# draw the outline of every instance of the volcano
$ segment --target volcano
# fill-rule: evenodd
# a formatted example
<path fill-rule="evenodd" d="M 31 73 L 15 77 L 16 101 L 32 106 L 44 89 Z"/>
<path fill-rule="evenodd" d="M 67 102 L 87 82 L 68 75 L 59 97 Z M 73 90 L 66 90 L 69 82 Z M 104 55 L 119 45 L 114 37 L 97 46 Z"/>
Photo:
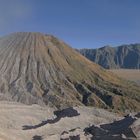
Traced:
<path fill-rule="evenodd" d="M 41 33 L 25 32 L 18 32 L 0 38 L 0 100 L 18 101 L 27 104 L 32 104 L 47 105 L 54 106 L 58 108 L 62 108 L 70 106 L 80 105 L 89 106 L 96 106 L 98 107 L 112 109 L 120 111 L 131 110 L 135 111 L 140 109 L 140 87 L 130 82 L 119 78 L 112 73 L 107 71 L 98 65 L 90 61 L 70 47 L 62 41 L 51 35 L 46 35 Z"/>

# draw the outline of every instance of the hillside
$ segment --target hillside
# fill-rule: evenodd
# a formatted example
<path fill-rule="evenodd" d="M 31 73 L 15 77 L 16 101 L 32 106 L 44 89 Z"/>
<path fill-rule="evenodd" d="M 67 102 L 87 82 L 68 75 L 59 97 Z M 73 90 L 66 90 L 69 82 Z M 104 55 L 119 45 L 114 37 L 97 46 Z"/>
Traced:
<path fill-rule="evenodd" d="M 79 52 L 90 60 L 104 67 L 104 68 L 111 69 L 121 68 L 134 69 L 140 69 L 140 44 L 132 44 L 130 45 L 124 45 L 116 47 L 113 47 L 107 46 L 97 49 L 82 49 L 78 50 Z"/>
<path fill-rule="evenodd" d="M 98 65 L 90 61 L 68 46 L 67 44 L 53 36 L 49 35 L 45 35 L 41 33 L 20 32 L 18 33 L 14 33 L 4 37 L 0 38 L 0 99 L 3 100 L 18 101 L 27 104 L 38 104 L 43 106 L 46 105 L 52 106 L 58 108 L 63 108 L 71 106 L 79 105 L 88 106 L 95 106 L 99 107 L 123 112 L 130 111 L 136 111 L 140 110 L 140 87 L 131 83 L 121 79 L 116 76 L 112 73 L 107 71 Z"/>

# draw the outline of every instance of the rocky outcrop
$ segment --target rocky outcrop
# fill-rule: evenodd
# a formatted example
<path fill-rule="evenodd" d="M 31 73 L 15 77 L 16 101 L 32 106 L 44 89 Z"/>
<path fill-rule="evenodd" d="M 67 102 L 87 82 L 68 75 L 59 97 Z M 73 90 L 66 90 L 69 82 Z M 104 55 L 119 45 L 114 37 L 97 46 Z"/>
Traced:
<path fill-rule="evenodd" d="M 49 105 L 61 108 L 78 105 L 95 106 L 122 111 L 125 112 L 125 109 L 132 110 L 139 110 L 140 104 L 140 88 L 137 86 L 122 80 L 117 77 L 96 64 L 90 61 L 71 48 L 65 43 L 57 38 L 50 35 L 46 35 L 39 33 L 21 32 L 17 33 L 14 33 L 4 37 L 0 38 L 0 100 L 9 100 L 21 102 L 27 104 L 32 104 Z"/>
<path fill-rule="evenodd" d="M 94 125 L 89 127 L 84 130 L 87 135 L 90 134 L 92 135 L 92 139 L 95 140 L 124 140 L 126 139 L 131 140 L 129 139 L 135 140 L 140 138 L 140 122 L 139 118 L 137 118 L 135 114 L 134 116 L 132 115 L 128 115 L 126 116 L 122 119 L 117 121 L 115 121 L 109 124 L 102 124 L 98 126 L 96 126 Z"/>
<path fill-rule="evenodd" d="M 78 50 L 79 52 L 90 60 L 100 65 L 105 68 L 110 69 L 122 68 L 133 69 L 140 69 L 140 44 L 132 44 L 130 45 L 124 45 L 117 47 L 113 47 L 107 46 L 97 49 L 82 49 Z"/>
<path fill-rule="evenodd" d="M 123 117 L 115 113 L 110 112 L 102 109 L 98 109 L 93 107 L 88 107 L 80 106 L 67 108 L 60 110 L 56 110 L 47 106 L 43 107 L 36 105 L 32 105 L 30 106 L 17 103 L 9 102 L 0 102 L 0 139 L 3 140 L 140 140 L 140 127 L 139 114 L 129 114 Z"/>

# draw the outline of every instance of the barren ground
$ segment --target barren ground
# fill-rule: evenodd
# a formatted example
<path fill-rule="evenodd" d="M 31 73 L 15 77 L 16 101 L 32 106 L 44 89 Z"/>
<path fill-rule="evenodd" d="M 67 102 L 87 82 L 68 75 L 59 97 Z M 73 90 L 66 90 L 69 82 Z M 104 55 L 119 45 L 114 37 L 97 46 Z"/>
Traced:
<path fill-rule="evenodd" d="M 85 140 L 84 139 L 84 135 L 82 131 L 84 128 L 88 127 L 93 124 L 95 124 L 106 123 L 111 122 L 117 118 L 116 115 L 110 113 L 104 110 L 97 109 L 93 108 L 82 107 L 78 107 L 73 109 L 69 109 L 64 111 L 63 114 L 59 114 L 59 116 L 56 120 L 53 113 L 54 109 L 47 107 L 40 107 L 39 105 L 35 105 L 29 106 L 17 103 L 11 102 L 6 102 L 2 101 L 1 103 L 0 101 L 0 140 L 60 140 L 60 137 L 65 137 L 67 136 L 62 136 L 62 132 L 71 130 L 71 132 L 69 133 L 73 133 L 75 134 L 68 134 L 71 135 L 78 135 L 80 134 L 81 139 Z M 77 114 L 72 114 L 77 112 L 81 114 L 79 115 Z M 74 116 L 70 116 L 71 114 L 76 115 Z M 76 112 L 74 111 L 77 110 Z"/>
<path fill-rule="evenodd" d="M 116 69 L 112 70 L 108 70 L 111 71 L 116 74 L 120 77 L 131 81 L 138 82 L 136 83 L 140 84 L 140 70 L 132 69 Z"/>

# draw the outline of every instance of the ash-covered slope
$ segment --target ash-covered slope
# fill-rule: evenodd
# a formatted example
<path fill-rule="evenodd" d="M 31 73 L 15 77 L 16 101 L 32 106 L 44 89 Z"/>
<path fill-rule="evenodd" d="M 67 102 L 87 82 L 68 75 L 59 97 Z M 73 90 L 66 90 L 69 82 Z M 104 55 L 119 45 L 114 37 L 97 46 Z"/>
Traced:
<path fill-rule="evenodd" d="M 134 110 L 139 110 L 140 104 L 140 88 L 132 84 L 122 80 L 118 78 L 114 75 L 104 70 L 104 69 L 88 60 L 63 42 L 52 36 L 39 33 L 31 33 L 24 32 L 20 33 L 14 33 L 10 35 L 0 38 L 0 100 L 10 100 L 22 102 L 28 104 L 33 104 L 35 103 L 44 105 L 47 104 L 53 105 L 59 108 L 62 108 L 66 106 L 77 105 L 89 105 L 96 106 L 104 108 L 109 108 L 122 111 L 125 111 L 125 109 Z"/>
<path fill-rule="evenodd" d="M 0 101 L 0 140 L 140 140 L 140 113 L 135 114 L 131 114 L 124 117 L 122 117 L 116 114 L 102 109 L 98 109 L 93 107 L 83 107 L 85 106 L 78 107 L 74 107 L 66 108 L 62 110 L 55 110 L 51 108 L 47 107 L 43 107 L 36 105 L 24 105 L 20 103 L 6 102 Z"/>
<path fill-rule="evenodd" d="M 133 44 L 129 45 L 123 45 L 118 47 L 114 47 L 106 46 L 102 48 L 96 49 L 84 49 L 78 50 L 80 53 L 92 61 L 104 67 L 104 68 L 111 69 L 119 68 L 136 69 L 140 69 L 140 44 Z"/>

